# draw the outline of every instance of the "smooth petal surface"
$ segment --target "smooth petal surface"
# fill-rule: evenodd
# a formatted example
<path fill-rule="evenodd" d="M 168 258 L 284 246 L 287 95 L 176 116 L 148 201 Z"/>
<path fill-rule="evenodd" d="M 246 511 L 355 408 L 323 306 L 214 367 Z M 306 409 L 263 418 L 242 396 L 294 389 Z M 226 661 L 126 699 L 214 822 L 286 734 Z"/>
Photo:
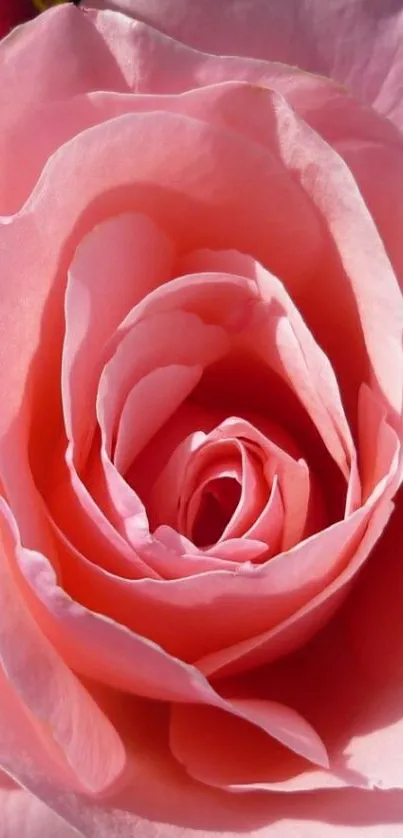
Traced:
<path fill-rule="evenodd" d="M 64 341 L 62 364 L 62 388 L 64 400 L 64 415 L 67 437 L 72 442 L 76 457 L 82 460 L 87 452 L 82 450 L 84 443 L 90 444 L 96 421 L 94 409 L 98 383 L 104 364 L 108 360 L 107 347 L 117 327 L 135 303 L 169 277 L 173 247 L 166 237 L 149 218 L 133 214 L 118 217 L 101 224 L 83 240 L 70 267 L 65 302 L 66 331 Z M 113 295 L 109 293 L 113 286 Z"/>
<path fill-rule="evenodd" d="M 334 770 L 342 773 L 351 784 L 385 789 L 402 788 L 402 745 L 403 727 L 401 715 L 402 671 L 399 650 L 402 636 L 400 567 L 402 548 L 400 513 L 402 501 L 401 495 L 390 523 L 375 549 L 372 559 L 363 573 L 361 581 L 336 619 L 306 647 L 288 660 L 284 659 L 273 668 L 262 690 L 261 695 L 288 702 L 295 701 L 295 707 L 307 716 L 321 734 L 329 750 L 330 762 Z M 320 694 L 316 688 L 319 672 L 321 685 Z"/>
<path fill-rule="evenodd" d="M 2 542 L 1 575 L 2 616 L 0 638 L 0 655 L 2 666 L 31 719 L 31 724 L 36 724 L 54 759 L 60 760 L 70 769 L 77 782 L 90 791 L 101 791 L 113 782 L 123 771 L 125 763 L 125 749 L 116 731 L 91 696 L 42 635 L 26 606 L 15 579 L 15 553 L 18 549 L 18 541 L 14 524 L 3 500 L 1 506 L 1 530 Z M 109 759 L 106 765 L 99 761 L 99 752 L 104 748 L 108 749 Z"/>
<path fill-rule="evenodd" d="M 253 723 L 283 745 L 303 757 L 324 767 L 328 767 L 328 759 L 325 747 L 315 732 L 292 708 L 276 703 L 231 699 L 231 704 L 242 713 L 249 722 Z M 211 736 L 211 728 L 215 729 L 218 738 L 222 714 L 213 708 L 189 708 L 177 705 L 171 710 L 170 740 L 174 755 L 184 765 L 191 776 L 203 780 L 203 777 L 198 777 L 194 767 L 194 762 L 197 766 L 197 753 L 192 748 L 193 743 L 191 733 L 194 727 L 200 731 L 206 729 Z"/>
<path fill-rule="evenodd" d="M 311 72 L 328 76 L 346 85 L 362 100 L 372 105 L 401 125 L 401 85 L 399 73 L 403 59 L 401 42 L 403 22 L 401 5 L 393 0 L 377 0 L 370 4 L 363 0 L 339 0 L 326 6 L 319 0 L 289 0 L 286 5 L 280 0 L 254 0 L 245 4 L 239 0 L 224 0 L 219 5 L 212 0 L 196 0 L 189 15 L 188 0 L 155 0 L 151 5 L 145 0 L 86 0 L 86 6 L 101 8 L 113 8 L 124 11 L 136 18 L 143 20 L 178 40 L 203 51 L 219 54 L 247 56 L 290 64 Z"/>
<path fill-rule="evenodd" d="M 77 838 L 78 834 L 75 829 L 55 814 L 53 810 L 44 805 L 41 800 L 19 786 L 11 789 L 0 789 L 0 838 L 13 838 L 17 836 L 21 838 Z"/>
<path fill-rule="evenodd" d="M 403 364 L 402 160 L 401 52 L 403 9 L 397 0 L 333 0 L 288 0 L 95 0 L 48 12 L 0 42 L 0 241 L 2 284 L 0 299 L 0 560 L 0 838 L 29 838 L 29 818 L 45 838 L 134 838 L 241 838 L 400 837 L 403 820 L 401 563 Z"/>

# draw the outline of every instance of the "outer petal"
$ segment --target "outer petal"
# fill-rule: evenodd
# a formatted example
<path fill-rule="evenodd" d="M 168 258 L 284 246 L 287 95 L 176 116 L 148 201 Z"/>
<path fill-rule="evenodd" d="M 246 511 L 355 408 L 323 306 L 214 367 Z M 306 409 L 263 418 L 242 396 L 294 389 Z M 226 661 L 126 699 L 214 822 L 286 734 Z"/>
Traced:
<path fill-rule="evenodd" d="M 369 838 L 400 838 L 403 821 L 403 800 L 401 794 L 350 792 L 314 795 L 252 795 L 228 795 L 192 781 L 161 745 L 158 717 L 153 710 L 132 714 L 133 730 L 131 740 L 131 771 L 124 786 L 112 792 L 107 800 L 79 795 L 64 788 L 60 778 L 51 768 L 49 758 L 16 698 L 2 686 L 0 693 L 0 764 L 77 830 L 83 838 L 133 838 L 134 834 L 146 838 L 174 838 L 198 838 L 201 833 L 208 838 L 242 838 L 246 834 L 252 838 L 307 838 L 346 838 L 360 838 L 364 827 Z M 65 838 L 61 830 L 50 835 L 44 834 L 44 838 Z M 19 838 L 20 833 L 4 833 L 4 838 Z M 3 808 L 0 812 L 0 828 L 2 824 Z M 28 832 L 26 838 L 31 838 L 36 833 Z"/>
<path fill-rule="evenodd" d="M 210 53 L 245 56 L 282 62 L 333 78 L 349 87 L 360 99 L 372 105 L 399 124 L 403 125 L 402 90 L 403 39 L 403 12 L 400 1 L 391 0 L 335 0 L 331 3 L 324 3 L 320 0 L 226 0 L 218 3 L 212 0 L 154 0 L 87 0 L 85 5 L 100 8 L 112 8 L 122 10 L 191 46 Z"/>
<path fill-rule="evenodd" d="M 0 564 L 1 594 L 0 664 L 20 701 L 24 704 L 27 714 L 38 730 L 55 762 L 60 762 L 68 782 L 96 792 L 100 791 L 112 783 L 121 773 L 125 764 L 125 750 L 120 738 L 100 707 L 43 636 L 28 610 L 16 583 L 13 554 L 16 549 L 16 535 L 14 526 L 5 504 L 1 501 L 1 533 L 2 551 Z M 102 765 L 99 760 L 99 753 L 104 748 L 108 749 L 109 760 L 107 765 Z"/>
<path fill-rule="evenodd" d="M 54 811 L 43 804 L 41 800 L 22 788 L 17 787 L 8 789 L 0 788 L 0 838 L 79 838 L 77 831 L 70 825 L 56 815 Z"/>
<path fill-rule="evenodd" d="M 351 784 L 384 789 L 403 789 L 403 724 L 402 717 L 403 673 L 401 660 L 403 588 L 401 566 L 403 548 L 401 526 L 402 494 L 400 494 L 395 512 L 359 581 L 337 618 L 309 644 L 288 659 L 284 659 L 257 677 L 252 676 L 249 684 L 245 678 L 241 687 L 250 694 L 290 703 L 314 725 L 328 747 L 332 769 L 350 779 Z"/>

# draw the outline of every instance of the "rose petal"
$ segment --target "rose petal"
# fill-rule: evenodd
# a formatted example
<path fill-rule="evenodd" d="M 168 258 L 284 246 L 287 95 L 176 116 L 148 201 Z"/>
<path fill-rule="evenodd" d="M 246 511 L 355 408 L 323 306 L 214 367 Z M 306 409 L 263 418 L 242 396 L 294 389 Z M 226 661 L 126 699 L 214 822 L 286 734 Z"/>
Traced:
<path fill-rule="evenodd" d="M 346 783 L 329 769 L 321 769 L 311 765 L 308 761 L 249 723 L 214 708 L 204 707 L 191 707 L 184 710 L 180 706 L 174 708 L 171 717 L 170 742 L 173 753 L 189 774 L 203 783 L 232 791 L 270 790 L 295 791 L 342 786 Z"/>
<path fill-rule="evenodd" d="M 340 0 L 335 7 L 326 7 L 318 0 L 301 5 L 297 0 L 291 0 L 286 7 L 278 0 L 267 3 L 263 0 L 256 0 L 246 8 L 234 0 L 217 5 L 213 0 L 199 0 L 193 6 L 191 15 L 187 14 L 184 1 L 179 9 L 175 0 L 165 0 L 149 6 L 146 0 L 114 0 L 107 5 L 127 12 L 192 47 L 216 54 L 244 56 L 279 61 L 336 79 L 352 89 L 359 98 L 378 108 L 380 112 L 394 118 L 398 124 L 403 116 L 399 104 L 401 91 L 399 71 L 402 62 L 401 41 L 403 18 L 400 7 L 393 3 L 369 8 L 365 0 Z M 106 5 L 104 0 L 90 0 L 86 5 L 103 9 Z"/>
<path fill-rule="evenodd" d="M 11 790 L 0 789 L 0 838 L 9 838 L 14 835 L 20 838 L 67 838 L 77 838 L 77 831 L 65 821 L 56 815 L 54 811 L 43 804 L 40 799 L 22 788 L 17 787 Z"/>
<path fill-rule="evenodd" d="M 81 243 L 70 267 L 65 302 L 66 332 L 64 342 L 62 362 L 62 387 L 65 425 L 68 439 L 72 442 L 76 460 L 86 455 L 83 445 L 90 442 L 96 423 L 94 408 L 99 377 L 106 360 L 106 345 L 129 310 L 148 292 L 162 283 L 169 276 L 172 252 L 172 245 L 151 219 L 134 213 L 116 217 L 99 224 Z M 113 296 L 109 294 L 113 282 Z"/>
<path fill-rule="evenodd" d="M 114 464 L 123 475 L 133 463 L 136 457 L 191 392 L 200 379 L 203 371 L 202 366 L 188 366 L 176 364 L 157 368 L 141 379 L 133 388 L 128 396 L 122 411 L 116 438 L 116 444 L 114 454 Z"/>
<path fill-rule="evenodd" d="M 267 734 L 299 755 L 324 767 L 328 767 L 328 760 L 325 747 L 311 726 L 291 708 L 280 703 L 248 700 L 230 699 L 230 703 L 239 713 L 242 718 L 264 730 Z M 193 774 L 193 765 L 197 766 L 197 751 L 192 733 L 193 728 L 203 731 L 205 726 L 209 732 L 213 727 L 219 739 L 222 713 L 213 708 L 186 707 L 179 705 L 174 705 L 171 710 L 170 744 L 176 757 L 197 780 L 201 778 Z"/>
<path fill-rule="evenodd" d="M 0 694 L 1 719 L 0 728 L 0 764 L 8 769 L 32 792 L 87 838 L 97 838 L 104 833 L 112 838 L 131 838 L 136 831 L 146 838 L 152 838 L 157 827 L 162 838 L 176 838 L 179 827 L 186 838 L 196 838 L 201 829 L 205 835 L 224 832 L 229 838 L 239 838 L 246 833 L 255 838 L 268 830 L 278 838 L 293 838 L 297 826 L 301 838 L 322 837 L 325 822 L 329 837 L 345 838 L 345 819 L 362 831 L 362 825 L 373 829 L 374 838 L 399 838 L 394 825 L 401 823 L 401 795 L 389 794 L 385 804 L 385 795 L 349 791 L 345 793 L 313 795 L 294 795 L 287 797 L 287 818 L 285 818 L 284 795 L 252 796 L 221 794 L 189 779 L 153 733 L 159 727 L 153 723 L 153 714 L 147 726 L 142 718 L 130 741 L 131 769 L 125 786 L 111 794 L 108 800 L 75 794 L 64 787 L 60 777 L 37 738 L 18 702 L 2 687 Z"/>
<path fill-rule="evenodd" d="M 121 773 L 125 764 L 125 750 L 119 736 L 96 703 L 42 635 L 24 603 L 13 576 L 13 555 L 19 549 L 16 525 L 2 500 L 0 504 L 3 554 L 1 564 L 1 658 L 6 674 L 27 710 L 31 714 L 54 756 L 61 752 L 65 761 L 84 788 L 94 791 L 100 791 L 112 783 Z M 107 764 L 99 760 L 99 750 L 106 747 L 109 756 Z"/>

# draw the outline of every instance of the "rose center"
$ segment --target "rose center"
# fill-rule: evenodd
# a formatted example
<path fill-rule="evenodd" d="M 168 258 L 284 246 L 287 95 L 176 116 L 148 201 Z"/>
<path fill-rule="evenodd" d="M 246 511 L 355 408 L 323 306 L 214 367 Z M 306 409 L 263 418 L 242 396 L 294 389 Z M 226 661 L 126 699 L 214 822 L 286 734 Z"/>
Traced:
<path fill-rule="evenodd" d="M 214 544 L 219 540 L 232 517 L 239 503 L 241 496 L 241 485 L 236 479 L 229 477 L 222 477 L 210 481 L 203 489 L 191 530 L 190 536 L 194 544 L 200 548 L 205 548 Z"/>

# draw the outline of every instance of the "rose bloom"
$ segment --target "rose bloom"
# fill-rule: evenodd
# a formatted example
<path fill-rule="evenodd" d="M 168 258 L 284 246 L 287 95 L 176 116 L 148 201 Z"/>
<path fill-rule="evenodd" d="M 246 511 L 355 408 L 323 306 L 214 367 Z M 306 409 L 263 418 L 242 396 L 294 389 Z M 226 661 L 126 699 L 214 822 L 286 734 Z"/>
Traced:
<path fill-rule="evenodd" d="M 123 0 L 111 9 L 59 5 L 7 36 L 0 45 L 0 282 L 0 536 L 0 838 L 219 838 L 356 838 L 398 838 L 403 828 L 403 558 L 402 515 L 403 273 L 402 4 L 386 0 L 286 0 Z"/>

